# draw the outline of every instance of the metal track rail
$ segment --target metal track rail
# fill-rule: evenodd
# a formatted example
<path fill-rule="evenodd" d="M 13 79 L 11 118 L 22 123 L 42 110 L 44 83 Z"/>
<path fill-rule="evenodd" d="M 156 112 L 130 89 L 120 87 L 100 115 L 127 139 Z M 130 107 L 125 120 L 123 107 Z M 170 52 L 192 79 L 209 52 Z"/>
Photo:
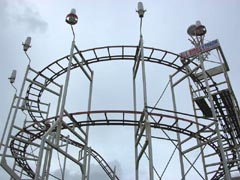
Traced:
<path fill-rule="evenodd" d="M 206 126 L 206 125 L 194 122 L 191 120 L 183 118 L 177 118 L 174 116 L 163 114 L 153 113 L 149 113 L 149 116 L 159 117 L 157 118 L 162 120 L 160 121 L 156 121 L 152 120 L 150 123 L 152 128 L 158 128 L 170 131 L 172 131 L 184 134 L 190 137 L 199 139 L 202 143 L 206 144 L 212 148 L 220 158 L 220 153 L 218 148 L 214 141 L 209 140 L 208 136 L 205 136 L 204 131 L 209 131 L 215 133 L 211 126 Z M 43 127 L 46 121 L 53 120 L 57 117 L 53 117 L 43 121 L 34 123 L 31 125 L 21 130 L 13 139 L 10 146 L 14 157 L 20 167 L 32 178 L 34 178 L 34 171 L 29 165 L 29 161 L 34 161 L 33 157 L 30 158 L 26 153 L 29 145 L 35 145 L 34 141 L 41 138 L 49 127 L 45 126 L 45 128 L 39 128 L 39 123 Z M 139 122 L 134 120 L 133 118 L 135 114 L 140 116 L 143 112 L 125 111 L 108 110 L 104 111 L 95 111 L 74 113 L 70 114 L 77 119 L 80 126 L 102 126 L 106 125 L 129 126 L 139 126 Z M 110 167 L 97 152 L 93 151 L 91 155 L 95 158 L 97 162 L 101 162 L 100 165 L 108 175 L 111 179 L 113 175 Z M 221 165 L 216 170 L 217 174 L 211 179 L 217 179 L 223 172 Z M 83 148 L 83 145 L 74 141 L 69 138 L 69 143 L 80 148 Z M 81 116 L 83 117 L 87 115 L 91 118 L 91 121 L 82 121 Z M 192 127 L 197 125 L 200 127 L 199 131 L 195 130 L 197 129 Z M 176 126 L 176 121 L 183 125 L 181 126 Z M 61 137 L 62 141 L 67 141 L 66 138 Z M 70 127 L 74 124 L 70 123 L 67 125 Z M 100 118 L 96 118 L 96 115 L 102 117 Z M 165 119 L 171 119 L 174 121 L 167 120 L 166 122 Z M 113 116 L 117 117 L 112 119 Z M 162 123 L 167 122 L 169 123 Z"/>

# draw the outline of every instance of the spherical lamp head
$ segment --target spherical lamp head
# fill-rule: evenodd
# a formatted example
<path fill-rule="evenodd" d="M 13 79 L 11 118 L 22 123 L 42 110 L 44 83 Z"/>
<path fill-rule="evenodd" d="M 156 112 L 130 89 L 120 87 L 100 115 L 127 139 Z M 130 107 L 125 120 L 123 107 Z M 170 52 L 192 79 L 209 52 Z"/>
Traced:
<path fill-rule="evenodd" d="M 76 10 L 74 9 L 72 9 L 70 13 L 66 16 L 66 20 L 65 20 L 68 24 L 73 25 L 75 25 L 78 21 L 78 16 L 76 14 Z"/>
<path fill-rule="evenodd" d="M 200 21 L 196 21 L 196 24 L 194 24 L 190 26 L 189 27 L 187 31 L 187 33 L 191 36 L 201 36 L 205 35 L 207 31 L 205 26 L 201 24 L 201 23 Z"/>

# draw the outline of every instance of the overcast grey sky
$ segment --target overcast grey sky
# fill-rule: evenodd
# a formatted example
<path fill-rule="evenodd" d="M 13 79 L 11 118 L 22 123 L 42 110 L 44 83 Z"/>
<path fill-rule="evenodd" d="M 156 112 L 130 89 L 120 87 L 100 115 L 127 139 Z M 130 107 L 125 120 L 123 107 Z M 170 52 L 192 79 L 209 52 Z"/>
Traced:
<path fill-rule="evenodd" d="M 16 87 L 20 89 L 25 69 L 28 62 L 22 50 L 22 43 L 28 35 L 32 37 L 32 47 L 29 51 L 32 61 L 32 67 L 38 70 L 40 70 L 55 60 L 68 54 L 70 50 L 71 40 L 72 36 L 70 28 L 65 22 L 65 17 L 72 8 L 76 8 L 79 19 L 78 23 L 75 27 L 76 39 L 77 46 L 82 50 L 95 47 L 111 45 L 137 45 L 139 38 L 139 20 L 136 11 L 138 0 L 123 0 L 119 1 L 109 0 L 43 0 L 39 1 L 23 0 L 0 0 L 0 37 L 1 41 L 0 78 L 1 85 L 0 102 L 0 117 L 2 124 L 6 121 L 14 91 L 8 80 L 12 70 L 16 68 L 17 72 Z M 239 73 L 240 61 L 239 56 L 240 44 L 240 23 L 239 19 L 240 15 L 240 0 L 170 0 L 166 1 L 152 0 L 142 0 L 144 6 L 147 10 L 144 18 L 143 25 L 144 45 L 179 53 L 191 48 L 186 31 L 187 27 L 199 19 L 206 26 L 207 30 L 206 40 L 210 41 L 218 38 L 230 68 L 229 76 L 236 96 L 239 102 L 240 86 Z M 97 148 L 105 159 L 112 165 L 117 165 L 120 176 L 125 180 L 130 180 L 134 178 L 133 167 L 133 146 L 124 146 L 125 140 L 129 138 L 133 139 L 131 128 L 120 127 L 118 128 L 114 127 L 105 132 L 100 132 L 104 129 L 98 128 L 92 130 L 93 134 L 98 132 L 94 140 L 91 140 L 93 146 Z M 118 91 L 114 92 L 110 92 L 109 97 L 115 97 L 114 101 L 110 98 L 104 99 L 104 105 L 100 97 L 107 96 L 104 90 L 114 86 L 115 90 L 132 82 L 127 76 L 131 74 L 129 64 L 113 63 L 108 63 L 94 66 L 96 73 L 96 79 L 100 81 L 108 77 L 109 81 L 95 84 L 98 92 L 94 96 L 93 108 L 97 109 L 128 109 L 132 107 L 127 97 L 118 96 Z M 94 164 L 94 173 L 98 179 L 105 179 L 106 175 L 102 175 L 102 171 Z M 156 85 L 155 94 L 150 101 L 153 105 L 159 95 L 157 92 L 159 87 Z M 168 80 L 160 77 L 159 76 L 159 83 L 162 89 Z M 66 175 L 69 179 L 77 179 L 74 172 L 70 172 Z M 110 144 L 114 142 L 114 146 L 106 149 L 102 142 L 103 141 Z M 1 179 L 6 179 L 7 175 L 1 168 L 0 175 Z M 160 73 L 161 69 L 152 68 L 152 72 Z M 125 128 L 124 134 L 119 135 L 115 132 L 121 132 Z M 2 135 L 3 126 L 0 126 L 0 135 Z M 118 83 L 112 86 L 108 84 L 114 83 L 116 79 Z M 76 91 L 81 91 L 81 87 L 76 87 Z M 144 170 L 141 177 L 144 179 Z M 77 109 L 73 107 L 73 111 Z"/>

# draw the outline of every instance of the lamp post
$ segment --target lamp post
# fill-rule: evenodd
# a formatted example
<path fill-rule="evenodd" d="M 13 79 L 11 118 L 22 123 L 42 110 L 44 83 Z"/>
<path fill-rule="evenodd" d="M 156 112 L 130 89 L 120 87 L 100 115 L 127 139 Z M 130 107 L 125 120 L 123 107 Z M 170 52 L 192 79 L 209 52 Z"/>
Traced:
<path fill-rule="evenodd" d="M 144 102 L 144 107 L 148 106 L 147 105 L 147 97 L 146 80 L 145 67 L 144 58 L 143 43 L 142 26 L 142 20 L 144 16 L 144 12 L 145 14 L 146 10 L 144 10 L 143 4 L 142 2 L 138 2 L 138 8 L 137 12 L 139 16 L 140 20 L 140 43 L 139 43 L 141 55 L 140 57 L 142 64 L 142 72 L 143 86 Z"/>
<path fill-rule="evenodd" d="M 144 16 L 144 12 L 145 14 L 146 10 L 144 10 L 144 7 L 142 2 L 138 2 L 138 8 L 137 13 L 139 14 L 140 22 L 140 35 L 142 35 L 142 20 Z"/>
<path fill-rule="evenodd" d="M 144 125 L 139 127 L 141 130 L 146 132 L 146 136 L 145 143 L 142 148 L 139 154 L 138 151 L 138 146 L 139 142 L 138 140 L 142 138 L 142 134 L 138 134 L 138 131 L 136 127 L 135 130 L 135 142 L 136 142 L 135 146 L 136 170 L 136 180 L 140 179 L 139 178 L 139 162 L 143 153 L 148 149 L 149 170 L 149 180 L 153 180 L 154 179 L 153 168 L 154 170 L 153 163 L 152 149 L 151 134 L 151 129 L 150 124 L 148 118 L 147 105 L 148 107 L 147 98 L 147 93 L 146 74 L 145 70 L 144 51 L 143 41 L 142 28 L 142 23 L 144 15 L 146 11 L 143 6 L 143 2 L 138 2 L 138 8 L 137 12 L 139 16 L 140 20 L 140 38 L 139 45 L 140 59 L 142 66 L 142 71 L 143 91 L 143 97 L 144 103 L 143 107 L 144 118 L 143 123 Z M 136 106 L 135 77 L 134 78 L 134 108 L 136 111 Z M 140 60 L 135 60 L 138 61 Z"/>
<path fill-rule="evenodd" d="M 78 16 L 76 14 L 76 10 L 74 9 L 72 9 L 70 13 L 66 16 L 66 20 L 65 20 L 71 27 L 73 35 L 72 46 L 71 44 L 70 55 L 67 69 L 65 82 L 64 85 L 63 93 L 62 97 L 62 101 L 60 109 L 59 118 L 60 120 L 57 128 L 56 139 L 56 145 L 60 144 L 59 143 L 59 139 L 62 125 L 64 110 L 65 107 L 67 94 L 69 81 L 70 77 L 70 74 L 72 62 L 74 49 L 75 43 L 75 35 L 74 31 L 73 26 L 74 25 L 78 22 Z"/>

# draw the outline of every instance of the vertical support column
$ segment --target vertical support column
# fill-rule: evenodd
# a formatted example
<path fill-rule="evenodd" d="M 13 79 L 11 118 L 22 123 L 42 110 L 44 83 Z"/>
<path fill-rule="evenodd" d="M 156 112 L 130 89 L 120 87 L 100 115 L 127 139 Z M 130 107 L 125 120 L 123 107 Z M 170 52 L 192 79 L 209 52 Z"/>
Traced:
<path fill-rule="evenodd" d="M 154 169 L 153 165 L 153 161 L 152 148 L 151 133 L 151 127 L 150 123 L 148 119 L 147 118 L 145 123 L 146 129 L 146 136 L 148 144 L 148 148 L 149 164 L 149 172 L 150 180 L 153 180 L 154 178 L 153 169 Z"/>
<path fill-rule="evenodd" d="M 214 106 L 213 99 L 212 95 L 211 94 L 209 84 L 207 78 L 207 76 L 204 64 L 202 55 L 200 53 L 199 55 L 199 59 L 201 66 L 204 78 L 205 83 L 208 96 L 209 102 L 210 102 L 211 110 L 213 117 L 215 121 L 216 135 L 217 133 L 218 140 L 217 142 L 218 144 L 222 159 L 223 167 L 224 167 L 225 177 L 226 180 L 231 180 L 231 177 L 230 172 L 227 165 L 227 162 L 223 147 L 221 136 L 219 128 L 219 125 L 217 117 Z"/>
<path fill-rule="evenodd" d="M 90 146 L 88 149 L 88 162 L 87 175 L 87 180 L 91 179 L 90 178 L 90 167 L 91 159 L 91 155 L 92 151 Z"/>
<path fill-rule="evenodd" d="M 153 180 L 154 177 L 153 172 L 152 150 L 151 145 L 151 126 L 146 125 L 146 121 L 148 121 L 148 114 L 146 110 L 147 106 L 147 87 L 146 80 L 145 67 L 144 56 L 143 45 L 142 26 L 142 22 L 144 15 L 145 11 L 142 2 L 138 2 L 138 10 L 137 10 L 140 20 L 140 37 L 139 46 L 137 49 L 135 62 L 133 68 L 133 89 L 134 111 L 136 111 L 137 102 L 136 101 L 136 84 L 135 80 L 138 69 L 140 59 L 141 59 L 142 69 L 142 73 L 143 93 L 143 102 L 144 100 L 143 107 L 143 114 L 139 122 L 139 127 L 135 127 L 134 131 L 135 135 L 134 134 L 135 140 L 135 166 L 136 180 L 138 180 L 139 176 L 139 163 L 141 158 L 147 147 L 148 145 L 149 163 L 149 176 L 150 180 Z M 146 136 L 145 143 L 140 152 L 139 154 L 138 151 L 138 146 L 145 130 L 146 130 Z M 136 122 L 137 120 L 137 116 L 135 114 L 134 118 Z"/>
<path fill-rule="evenodd" d="M 62 103 L 61 103 L 59 119 L 60 119 L 57 129 L 56 137 L 56 141 L 55 142 L 57 146 L 59 143 L 59 141 L 62 125 L 64 111 L 67 95 L 68 87 L 70 76 L 71 67 L 72 63 L 74 48 L 75 44 L 75 40 L 73 39 L 70 52 L 70 56 L 68 64 L 67 72 L 65 81 L 64 86 L 62 98 Z"/>
<path fill-rule="evenodd" d="M 147 87 L 146 83 L 145 64 L 144 60 L 143 43 L 143 38 L 141 34 L 140 37 L 139 48 L 140 54 L 137 54 L 136 61 L 136 62 L 133 68 L 133 96 L 134 106 L 134 110 L 135 112 L 137 108 L 136 91 L 136 84 L 135 80 L 138 68 L 138 64 L 141 60 L 142 68 L 142 74 L 143 94 L 143 106 L 144 106 L 143 110 L 143 114 L 139 122 L 140 127 L 135 127 L 134 131 L 135 135 L 134 134 L 135 140 L 135 176 L 136 180 L 140 179 L 139 178 L 139 166 L 140 160 L 146 149 L 148 147 L 149 170 L 149 179 L 152 180 L 154 179 L 153 166 L 152 150 L 151 133 L 151 128 L 150 124 L 148 120 L 148 113 L 146 109 L 147 107 Z M 143 147 L 141 147 L 141 150 L 138 154 L 138 148 L 139 144 L 144 132 L 146 133 L 146 137 L 145 142 Z M 136 122 L 137 120 L 137 116 L 135 115 L 134 117 Z M 138 55 L 140 55 L 140 60 L 139 59 Z"/>
<path fill-rule="evenodd" d="M 50 135 L 51 137 L 51 134 L 53 131 L 54 130 L 58 127 L 59 123 L 60 120 L 61 122 L 61 119 L 58 119 L 47 131 L 42 137 L 42 138 L 39 151 L 38 160 L 36 166 L 36 171 L 34 180 L 39 180 L 42 164 L 42 163 L 44 152 L 45 145 L 46 141 L 48 141 L 47 139 Z"/>
<path fill-rule="evenodd" d="M 150 124 L 148 127 L 149 121 L 147 124 L 148 118 L 148 114 L 146 110 L 147 104 L 147 86 L 146 79 L 145 64 L 144 59 L 143 42 L 143 38 L 141 34 L 140 37 L 139 47 L 140 55 L 140 59 L 139 61 L 139 57 L 136 57 L 136 63 L 137 65 L 141 59 L 142 69 L 142 75 L 143 95 L 143 119 L 140 120 L 140 127 L 135 127 L 134 131 L 135 135 L 134 134 L 135 140 L 135 176 L 136 180 L 140 179 L 139 178 L 139 163 L 143 153 L 144 153 L 147 147 L 148 147 L 149 165 L 149 176 L 150 180 L 153 180 L 154 176 L 153 171 L 153 166 L 152 149 L 151 132 L 151 128 Z M 134 111 L 136 111 L 137 107 L 136 87 L 136 82 L 135 80 L 138 68 L 136 68 L 136 70 L 134 65 L 133 72 L 133 95 Z M 138 146 L 142 137 L 143 133 L 146 129 L 146 138 L 144 148 L 143 146 L 139 155 L 138 151 Z M 137 117 L 135 113 L 134 117 L 135 121 L 137 121 Z M 139 136 L 138 133 L 142 133 Z M 139 128 L 140 130 L 142 132 L 139 132 Z"/>
<path fill-rule="evenodd" d="M 87 164 L 91 162 L 89 161 L 87 161 L 87 157 L 92 155 L 91 154 L 89 151 L 88 146 L 88 145 L 89 125 L 88 127 L 87 125 L 86 130 L 85 142 L 84 151 L 83 168 L 82 178 L 83 180 L 87 179 L 88 180 L 89 178 L 90 168 L 90 164 Z M 89 91 L 88 107 L 88 111 L 92 110 L 91 109 L 92 96 L 93 86 L 93 81 L 94 73 L 95 72 L 91 71 L 91 77 Z M 87 117 L 87 121 L 90 121 L 89 116 Z"/>
<path fill-rule="evenodd" d="M 3 143 L 5 136 L 7 128 L 9 124 L 10 119 L 12 112 L 15 101 L 17 97 L 16 93 L 15 93 L 13 98 L 10 110 L 8 115 L 6 124 L 5 125 L 1 140 L 0 149 L 1 151 L 1 147 L 4 146 L 4 143 Z"/>
<path fill-rule="evenodd" d="M 65 176 L 66 162 L 67 158 L 65 155 L 64 160 L 63 167 L 62 180 L 64 180 Z M 67 154 L 68 150 L 69 141 L 67 141 L 66 144 L 65 152 L 66 152 Z M 69 139 L 69 134 L 67 137 L 67 140 Z"/>
<path fill-rule="evenodd" d="M 56 116 L 58 116 L 60 112 L 59 113 L 60 108 L 62 95 L 63 91 L 63 87 L 61 84 L 60 89 L 59 96 L 57 106 L 56 112 Z"/>
<path fill-rule="evenodd" d="M 154 175 L 153 171 L 154 169 L 153 164 L 152 149 L 151 132 L 151 127 L 150 123 L 148 119 L 148 115 L 146 110 L 144 110 L 143 114 L 139 122 L 139 126 L 137 130 L 136 129 L 135 140 L 135 149 L 137 149 L 140 144 L 141 149 L 139 153 L 136 154 L 136 170 L 138 170 L 141 158 L 144 153 L 147 157 L 149 162 L 149 179 L 152 180 L 154 179 Z M 143 137 L 145 132 L 145 140 L 144 145 L 141 145 L 140 142 Z M 147 150 L 148 155 L 146 154 L 146 150 L 148 147 L 148 152 Z M 137 176 L 138 178 L 138 175 Z"/>
<path fill-rule="evenodd" d="M 143 92 L 144 104 L 144 108 L 148 107 L 147 106 L 147 88 L 146 79 L 145 64 L 144 57 L 143 42 L 143 37 L 144 36 L 140 35 L 140 44 L 141 58 L 142 68 L 142 72 L 143 88 Z"/>
<path fill-rule="evenodd" d="M 134 76 L 134 70 L 133 73 L 133 100 L 134 110 L 136 113 L 137 107 L 136 91 L 136 82 Z M 137 163 L 138 152 L 138 148 L 135 146 L 134 145 L 135 149 L 135 179 L 138 180 L 139 178 L 139 169 Z M 137 142 L 137 128 L 138 127 L 134 126 L 134 135 L 135 145 Z M 135 112 L 134 116 L 134 120 L 137 121 L 137 116 Z"/>
<path fill-rule="evenodd" d="M 44 162 L 43 168 L 42 177 L 43 180 L 47 180 L 48 174 L 48 161 L 50 160 L 49 157 L 51 156 L 51 152 L 52 150 L 48 144 L 47 144 L 46 148 L 46 152 Z M 50 141 L 50 136 L 49 139 Z"/>
<path fill-rule="evenodd" d="M 38 159 L 36 166 L 36 171 L 34 180 L 39 180 L 40 176 L 41 169 L 43 156 L 44 154 L 44 148 L 46 140 L 47 135 L 44 135 L 42 138 L 42 140 L 40 146 L 39 152 Z"/>
<path fill-rule="evenodd" d="M 177 138 L 178 144 L 179 156 L 181 172 L 182 180 L 185 180 L 185 176 L 184 163 L 182 153 L 181 138 L 179 133 L 177 133 Z M 176 111 L 177 112 L 176 100 L 175 95 L 173 83 L 172 77 L 171 74 L 169 78 L 170 78 L 171 92 L 172 94 L 173 108 L 177 123 L 176 124 L 177 127 L 179 127 L 178 119 L 177 115 Z"/>
<path fill-rule="evenodd" d="M 48 161 L 46 169 L 46 180 L 50 179 L 49 178 L 49 174 L 51 165 L 52 154 L 52 150 L 53 152 L 52 148 L 50 148 L 49 153 Z M 49 137 L 48 141 L 52 143 L 53 145 L 54 141 L 54 137 L 52 136 L 55 136 L 55 133 L 51 133 L 53 134 Z"/>

